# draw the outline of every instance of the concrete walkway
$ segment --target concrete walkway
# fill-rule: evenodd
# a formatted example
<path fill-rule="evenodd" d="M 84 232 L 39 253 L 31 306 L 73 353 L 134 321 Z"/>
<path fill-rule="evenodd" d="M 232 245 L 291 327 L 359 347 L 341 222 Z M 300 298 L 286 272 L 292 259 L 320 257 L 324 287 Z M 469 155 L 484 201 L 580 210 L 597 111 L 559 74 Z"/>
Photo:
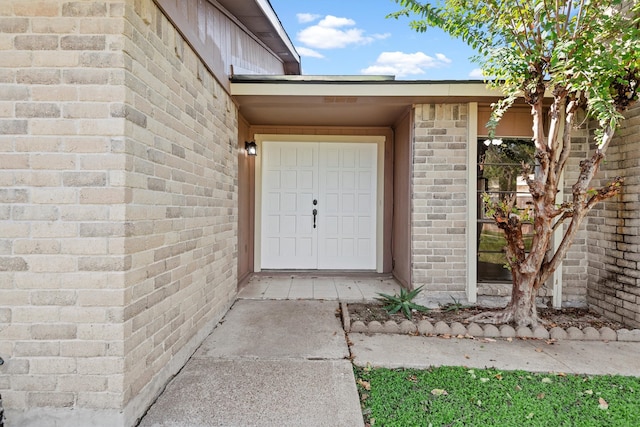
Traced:
<path fill-rule="evenodd" d="M 140 426 L 361 426 L 363 422 L 348 348 L 340 321 L 336 316 L 339 305 L 336 301 L 260 301 L 238 300 L 223 321 L 206 340 L 183 369 L 172 381 L 141 422 Z"/>
<path fill-rule="evenodd" d="M 503 339 L 443 339 L 445 338 L 386 334 L 366 335 L 357 333 L 349 334 L 355 365 L 394 368 L 412 368 L 423 369 L 432 366 L 467 366 L 471 368 L 484 368 L 489 367 L 507 370 L 524 370 L 534 372 L 559 372 L 572 374 L 640 376 L 640 365 L 637 360 L 640 349 L 640 342 L 612 342 L 563 340 L 551 343 L 541 340 L 528 340 L 514 339 L 510 341 Z"/>
<path fill-rule="evenodd" d="M 141 422 L 141 426 L 361 426 L 363 422 L 347 344 L 341 324 L 336 316 L 339 305 L 338 301 L 264 300 L 259 295 L 257 300 L 238 300 L 220 324 L 201 346 L 183 369 L 169 384 Z M 478 367 L 495 367 L 500 369 L 589 374 L 616 374 L 640 376 L 640 366 L 637 362 L 640 346 L 638 342 L 562 341 L 551 344 L 538 340 L 523 340 L 449 339 L 401 335 L 369 335 L 351 333 L 349 338 L 354 363 L 358 366 L 424 368 L 441 365 Z"/>

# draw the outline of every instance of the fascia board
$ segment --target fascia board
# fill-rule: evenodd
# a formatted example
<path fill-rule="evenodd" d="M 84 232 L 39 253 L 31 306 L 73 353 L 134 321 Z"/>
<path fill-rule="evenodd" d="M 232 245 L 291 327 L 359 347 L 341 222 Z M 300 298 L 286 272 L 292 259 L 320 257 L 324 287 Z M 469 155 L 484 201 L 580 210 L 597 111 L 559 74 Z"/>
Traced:
<path fill-rule="evenodd" d="M 235 96 L 251 95 L 276 96 L 370 96 L 409 97 L 414 96 L 437 97 L 499 97 L 504 95 L 501 91 L 489 88 L 483 83 L 440 84 L 436 83 L 422 84 L 338 84 L 324 83 L 320 84 L 298 83 L 262 83 L 231 83 L 231 94 Z"/>

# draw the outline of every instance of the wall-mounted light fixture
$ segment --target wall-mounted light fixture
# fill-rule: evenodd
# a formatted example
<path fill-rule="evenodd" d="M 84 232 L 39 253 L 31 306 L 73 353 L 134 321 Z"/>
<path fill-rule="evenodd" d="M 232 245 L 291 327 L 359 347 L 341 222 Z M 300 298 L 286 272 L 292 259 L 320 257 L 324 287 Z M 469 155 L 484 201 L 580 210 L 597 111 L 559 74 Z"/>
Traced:
<path fill-rule="evenodd" d="M 245 149 L 248 155 L 251 156 L 257 156 L 257 144 L 253 141 L 249 142 L 245 142 Z"/>

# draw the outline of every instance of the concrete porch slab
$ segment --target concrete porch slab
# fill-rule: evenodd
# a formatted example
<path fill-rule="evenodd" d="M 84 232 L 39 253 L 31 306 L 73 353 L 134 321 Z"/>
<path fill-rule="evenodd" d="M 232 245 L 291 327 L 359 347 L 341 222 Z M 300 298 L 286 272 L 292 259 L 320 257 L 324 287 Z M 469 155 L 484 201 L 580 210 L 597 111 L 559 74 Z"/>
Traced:
<path fill-rule="evenodd" d="M 240 291 L 238 297 L 239 299 L 262 300 L 336 300 L 344 302 L 355 302 L 370 301 L 379 296 L 378 293 L 395 294 L 400 292 L 401 286 L 395 279 L 388 275 L 368 274 L 331 274 L 314 272 L 300 273 L 289 273 L 275 272 L 273 273 L 260 273 L 254 274 Z"/>

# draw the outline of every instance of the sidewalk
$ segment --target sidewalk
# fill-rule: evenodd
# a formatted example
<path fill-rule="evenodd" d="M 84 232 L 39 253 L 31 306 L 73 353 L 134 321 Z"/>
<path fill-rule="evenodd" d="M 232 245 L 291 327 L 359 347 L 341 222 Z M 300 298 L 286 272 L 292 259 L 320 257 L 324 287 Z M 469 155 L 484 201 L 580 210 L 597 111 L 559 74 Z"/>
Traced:
<path fill-rule="evenodd" d="M 394 368 L 414 368 L 423 369 L 432 366 L 466 366 L 472 368 L 480 368 L 493 367 L 506 370 L 525 370 L 535 372 L 560 372 L 572 374 L 640 376 L 640 366 L 637 362 L 640 346 L 640 342 L 614 342 L 562 340 L 549 344 L 543 340 L 527 340 L 515 339 L 511 341 L 503 340 L 442 338 L 387 334 L 366 335 L 357 333 L 348 335 L 353 344 L 351 348 L 355 365 Z"/>
<path fill-rule="evenodd" d="M 260 301 L 238 300 L 223 321 L 206 340 L 179 374 L 173 379 L 141 422 L 139 426 L 335 426 L 354 427 L 363 425 L 358 395 L 343 329 L 336 315 L 339 306 L 337 301 Z"/>
<path fill-rule="evenodd" d="M 482 368 L 493 367 L 500 369 L 587 374 L 614 374 L 640 376 L 640 367 L 637 363 L 640 342 L 561 341 L 552 344 L 539 340 L 442 339 L 444 338 L 386 334 L 368 335 L 356 333 L 349 334 L 350 349 L 337 314 L 338 301 L 296 300 L 259 300 L 238 300 L 220 324 L 195 353 L 184 368 L 170 383 L 142 420 L 139 426 L 340 426 L 351 427 L 364 425 L 350 357 L 357 366 L 424 368 L 442 365 Z"/>

